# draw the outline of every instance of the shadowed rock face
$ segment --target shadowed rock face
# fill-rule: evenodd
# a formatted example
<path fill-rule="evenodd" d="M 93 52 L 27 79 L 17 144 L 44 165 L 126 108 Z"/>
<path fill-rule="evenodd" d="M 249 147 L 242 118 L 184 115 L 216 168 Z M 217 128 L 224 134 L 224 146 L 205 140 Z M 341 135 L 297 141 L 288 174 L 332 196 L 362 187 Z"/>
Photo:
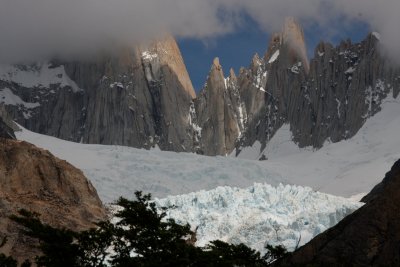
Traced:
<path fill-rule="evenodd" d="M 390 61 L 379 53 L 379 40 L 374 34 L 370 34 L 365 40 L 357 44 L 353 44 L 349 41 L 343 42 L 337 47 L 324 43 L 320 43 L 315 50 L 315 55 L 311 61 L 309 71 L 306 70 L 304 63 L 300 61 L 294 64 L 290 64 L 290 47 L 279 41 L 280 35 L 274 36 L 271 42 L 271 46 L 261 64 L 260 71 L 266 71 L 267 77 L 266 82 L 258 87 L 265 89 L 265 95 L 259 111 L 248 118 L 247 129 L 237 146 L 237 154 L 244 147 L 251 146 L 255 141 L 259 141 L 264 147 L 280 127 L 285 123 L 289 123 L 293 135 L 293 139 L 300 147 L 311 146 L 319 149 L 327 139 L 336 142 L 353 137 L 363 125 L 367 119 L 380 111 L 381 102 L 388 96 L 397 97 L 400 89 L 399 69 L 393 66 Z M 243 72 L 246 77 L 241 79 L 254 80 L 254 71 Z M 242 99 L 246 99 L 246 89 L 241 88 Z M 280 56 L 274 58 L 278 50 Z"/>
<path fill-rule="evenodd" d="M 12 120 L 6 111 L 4 106 L 2 105 L 0 105 L 0 138 L 11 139 L 16 139 L 14 132 L 15 130 L 19 130 L 17 126 Z"/>
<path fill-rule="evenodd" d="M 278 263 L 277 266 L 400 266 L 400 161 L 398 161 L 386 175 L 383 181 L 363 199 L 366 203 L 362 208 L 347 217 L 336 226 L 323 233 L 315 238 L 284 261 Z"/>
<path fill-rule="evenodd" d="M 64 161 L 56 158 L 47 151 L 38 148 L 28 143 L 12 140 L 4 140 L 0 147 L 0 238 L 7 236 L 8 240 L 5 246 L 1 248 L 0 252 L 10 255 L 19 260 L 32 259 L 38 252 L 36 248 L 37 241 L 23 235 L 19 226 L 8 218 L 11 214 L 17 214 L 17 210 L 24 209 L 41 214 L 41 221 L 56 227 L 62 227 L 78 231 L 94 227 L 94 223 L 105 219 L 106 213 L 94 187 L 85 177 L 82 172 Z"/>
<path fill-rule="evenodd" d="M 294 141 L 301 147 L 312 146 L 320 149 L 326 140 L 336 142 L 353 137 L 369 117 L 380 111 L 381 102 L 389 96 L 397 97 L 400 87 L 400 70 L 393 66 L 390 61 L 379 53 L 379 39 L 375 34 L 371 34 L 361 43 L 353 44 L 346 40 L 336 47 L 326 43 L 321 43 L 316 47 L 314 57 L 309 64 L 307 57 L 303 31 L 296 21 L 288 18 L 281 33 L 277 33 L 272 36 L 268 49 L 264 57 L 254 56 L 249 68 L 242 68 L 237 78 L 231 80 L 229 87 L 220 68 L 212 68 L 206 85 L 197 99 L 196 113 L 200 119 L 198 123 L 203 132 L 201 142 L 204 153 L 208 155 L 223 154 L 230 154 L 231 142 L 226 143 L 224 139 L 236 140 L 236 154 L 240 154 L 242 148 L 251 146 L 258 140 L 262 145 L 260 153 L 281 126 L 286 123 L 290 125 Z M 227 92 L 235 92 L 239 92 L 234 102 Z M 242 116 L 232 116 L 228 114 L 241 114 Z M 226 124 L 233 126 L 227 129 Z M 241 128 L 233 125 L 244 125 Z"/>
<path fill-rule="evenodd" d="M 77 62 L 53 62 L 49 64 L 38 64 L 31 66 L 14 66 L 0 78 L 0 90 L 5 90 L 21 99 L 20 103 L 6 105 L 7 110 L 18 123 L 30 130 L 77 142 L 126 145 L 141 148 L 150 148 L 157 145 L 163 150 L 184 151 L 192 152 L 193 148 L 193 128 L 189 123 L 190 109 L 195 93 L 178 47 L 173 37 L 167 37 L 161 41 L 133 48 L 123 48 L 113 54 L 101 54 L 95 59 Z M 24 77 L 27 73 L 39 80 L 36 84 L 26 83 Z M 44 84 L 47 80 L 53 81 L 49 84 Z"/>
<path fill-rule="evenodd" d="M 0 118 L 0 138 L 11 139 L 15 139 L 14 131 L 5 123 L 1 117 Z"/>

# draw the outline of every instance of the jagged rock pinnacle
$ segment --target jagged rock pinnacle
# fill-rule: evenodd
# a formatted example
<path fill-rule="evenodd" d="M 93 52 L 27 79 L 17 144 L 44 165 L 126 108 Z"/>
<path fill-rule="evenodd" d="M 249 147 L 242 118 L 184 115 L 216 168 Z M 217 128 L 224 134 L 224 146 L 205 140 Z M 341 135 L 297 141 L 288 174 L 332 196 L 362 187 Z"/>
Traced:
<path fill-rule="evenodd" d="M 230 72 L 229 78 L 232 79 L 236 79 L 236 75 L 234 70 L 235 69 L 231 68 L 229 74 Z"/>
<path fill-rule="evenodd" d="M 284 45 L 286 46 L 288 50 L 285 56 L 289 59 L 289 64 L 293 64 L 299 61 L 301 61 L 303 65 L 306 72 L 309 73 L 309 61 L 307 56 L 307 52 L 303 30 L 299 23 L 292 17 L 287 17 L 285 21 L 284 25 L 280 33 L 274 33 L 271 38 L 269 44 L 268 49 L 265 55 L 265 60 L 269 60 L 274 53 Z"/>
<path fill-rule="evenodd" d="M 259 56 L 257 52 L 253 57 L 252 60 L 252 64 L 255 65 L 260 65 L 261 63 L 260 57 Z"/>
<path fill-rule="evenodd" d="M 175 74 L 185 90 L 192 98 L 196 98 L 196 94 L 190 78 L 184 62 L 184 61 L 177 43 L 174 37 L 170 35 L 168 35 L 162 39 L 155 42 L 153 44 L 150 48 L 155 54 L 159 57 L 161 65 L 168 65 Z"/>
<path fill-rule="evenodd" d="M 230 153 L 233 149 L 237 138 L 241 129 L 238 120 L 238 116 L 239 112 L 237 110 L 239 105 L 236 102 L 238 97 L 238 92 L 236 86 L 236 75 L 231 68 L 229 78 L 225 78 L 222 67 L 219 62 L 219 58 L 215 58 L 211 67 L 206 85 L 201 92 L 199 96 L 195 101 L 198 114 L 198 125 L 202 128 L 201 145 L 201 152 L 207 155 L 225 155 Z"/>
<path fill-rule="evenodd" d="M 222 69 L 222 65 L 221 67 L 219 59 L 217 56 L 215 59 L 214 57 L 213 64 L 213 68 L 214 66 L 217 70 L 221 70 Z"/>

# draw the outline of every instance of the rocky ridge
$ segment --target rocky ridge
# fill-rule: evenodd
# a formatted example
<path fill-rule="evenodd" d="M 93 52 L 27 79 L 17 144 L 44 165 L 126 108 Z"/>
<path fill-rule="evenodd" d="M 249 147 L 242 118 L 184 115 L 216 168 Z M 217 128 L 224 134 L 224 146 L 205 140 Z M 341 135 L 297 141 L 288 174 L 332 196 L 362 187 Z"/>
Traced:
<path fill-rule="evenodd" d="M 296 61 L 290 60 L 290 46 L 281 41 L 279 35 L 276 35 L 267 54 L 270 58 L 264 58 L 258 72 L 267 71 L 265 84 L 260 84 L 259 89 L 265 92 L 261 107 L 257 113 L 248 119 L 247 131 L 237 144 L 236 154 L 240 153 L 242 147 L 252 146 L 258 140 L 262 145 L 261 152 L 277 130 L 284 124 L 290 124 L 293 140 L 301 147 L 312 146 L 319 149 L 328 140 L 335 142 L 350 138 L 355 135 L 368 118 L 380 111 L 380 102 L 390 94 L 396 99 L 400 88 L 399 69 L 392 67 L 391 61 L 380 55 L 379 46 L 379 39 L 376 34 L 369 34 L 365 40 L 358 44 L 353 44 L 349 41 L 344 41 L 337 47 L 324 43 L 320 43 L 315 50 L 315 54 L 310 63 L 309 72 L 301 59 L 301 53 Z M 255 72 L 246 73 L 245 79 L 255 79 Z"/>
<path fill-rule="evenodd" d="M 6 109 L 17 122 L 30 130 L 77 142 L 124 145 L 147 149 L 157 145 L 163 150 L 182 152 L 193 152 L 208 155 L 240 154 L 242 148 L 251 146 L 257 141 L 261 143 L 260 158 L 267 143 L 284 124 L 290 124 L 294 141 L 301 147 L 312 146 L 320 149 L 326 140 L 336 142 L 353 137 L 368 118 L 380 111 L 380 102 L 390 94 L 397 98 L 400 88 L 400 72 L 379 50 L 379 34 L 373 33 L 360 43 L 354 44 L 347 40 L 336 47 L 322 41 L 316 48 L 313 59 L 308 61 L 303 30 L 294 19 L 288 18 L 281 32 L 273 35 L 266 53 L 261 57 L 255 54 L 248 68 L 241 68 L 237 76 L 232 69 L 226 78 L 218 58 L 214 60 L 205 86 L 196 96 L 177 44 L 171 36 L 160 41 L 121 50 L 114 54 L 101 54 L 96 60 L 88 62 L 54 62 L 47 64 L 4 66 L 0 67 L 0 101 L 6 105 Z"/>

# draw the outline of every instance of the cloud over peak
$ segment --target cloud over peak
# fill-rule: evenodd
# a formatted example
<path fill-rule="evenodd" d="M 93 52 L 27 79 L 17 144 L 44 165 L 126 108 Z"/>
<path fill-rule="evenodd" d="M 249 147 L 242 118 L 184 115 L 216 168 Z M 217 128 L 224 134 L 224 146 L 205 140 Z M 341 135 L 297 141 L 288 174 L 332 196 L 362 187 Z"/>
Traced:
<path fill-rule="evenodd" d="M 169 32 L 178 37 L 189 38 L 208 38 L 232 32 L 243 25 L 244 17 L 248 16 L 258 23 L 261 28 L 268 32 L 279 30 L 286 16 L 295 17 L 307 25 L 317 23 L 331 32 L 330 23 L 338 18 L 346 18 L 349 22 L 362 20 L 382 34 L 383 41 L 394 55 L 400 55 L 400 49 L 397 44 L 400 43 L 400 36 L 398 28 L 400 18 L 397 13 L 400 8 L 400 0 L 337 0 L 333 1 L 323 0 L 0 0 L 0 61 L 14 62 L 39 59 L 58 55 L 65 56 L 91 52 L 115 45 L 124 45 L 148 38 L 152 38 L 164 32 Z"/>

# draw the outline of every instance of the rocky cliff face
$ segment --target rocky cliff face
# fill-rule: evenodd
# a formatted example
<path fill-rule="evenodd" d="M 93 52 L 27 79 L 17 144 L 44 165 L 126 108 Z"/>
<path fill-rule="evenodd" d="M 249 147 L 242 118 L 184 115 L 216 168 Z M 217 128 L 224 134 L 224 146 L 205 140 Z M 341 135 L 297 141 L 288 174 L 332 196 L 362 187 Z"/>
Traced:
<path fill-rule="evenodd" d="M 26 66 L 0 66 L 0 102 L 4 103 L 9 112 L 17 122 L 31 130 L 69 140 L 88 143 L 115 144 L 147 148 L 157 145 L 163 150 L 192 151 L 194 130 L 189 122 L 190 110 L 195 93 L 178 47 L 173 37 L 167 37 L 161 41 L 132 48 L 122 48 L 115 54 L 102 54 L 95 59 L 79 62 L 59 62 L 43 63 Z"/>
<path fill-rule="evenodd" d="M 219 62 L 219 58 L 215 58 L 207 82 L 205 86 L 196 100 L 195 104 L 197 115 L 197 125 L 201 128 L 200 149 L 201 153 L 208 155 L 225 155 L 229 153 L 233 150 L 237 139 L 241 134 L 245 126 L 245 109 L 240 97 L 237 85 L 237 79 L 235 73 L 231 69 L 229 78 L 225 78 L 222 67 Z"/>
<path fill-rule="evenodd" d="M 234 151 L 239 155 L 242 148 L 251 146 L 257 141 L 262 144 L 260 154 L 282 124 L 290 124 L 294 140 L 300 147 L 311 146 L 318 149 L 328 140 L 336 142 L 353 137 L 368 118 L 380 111 L 380 102 L 390 94 L 397 98 L 400 88 L 400 70 L 381 54 L 379 48 L 379 34 L 373 33 L 358 45 L 346 40 L 336 47 L 326 43 L 320 43 L 315 50 L 314 57 L 310 62 L 306 55 L 306 47 L 303 30 L 294 19 L 288 18 L 281 32 L 273 35 L 266 53 L 263 57 L 255 55 L 249 67 L 241 69 L 237 77 L 232 70 L 226 79 L 221 64 L 216 60 L 212 65 L 205 88 L 196 97 L 177 44 L 171 36 L 160 41 L 131 48 L 124 48 L 112 55 L 104 54 L 89 62 L 61 62 L 43 63 L 26 66 L 0 66 L 0 103 L 6 104 L 6 109 L 17 122 L 31 130 L 78 142 L 125 145 L 141 148 L 150 148 L 157 145 L 163 150 L 195 152 L 211 155 L 226 155 Z"/>
<path fill-rule="evenodd" d="M 399 160 L 386 175 L 384 181 L 365 198 L 366 204 L 356 212 L 350 215 L 334 227 L 323 233 L 315 238 L 284 261 L 278 263 L 277 266 L 399 266 L 400 262 L 400 163 Z"/>
<path fill-rule="evenodd" d="M 368 118 L 379 112 L 381 101 L 390 94 L 397 98 L 400 86 L 399 69 L 392 67 L 390 61 L 379 54 L 379 40 L 376 34 L 370 34 L 365 40 L 358 44 L 353 44 L 349 41 L 342 42 L 337 48 L 325 43 L 319 44 L 311 61 L 309 71 L 300 54 L 296 61 L 292 61 L 291 46 L 286 44 L 285 40 L 279 41 L 280 35 L 275 36 L 275 41 L 263 61 L 260 68 L 260 72 L 266 70 L 266 82 L 265 87 L 259 87 L 266 91 L 259 112 L 250 119 L 246 133 L 238 144 L 237 153 L 240 153 L 241 147 L 251 146 L 255 141 L 259 141 L 263 144 L 262 151 L 269 140 L 284 123 L 290 124 L 294 140 L 300 147 L 311 146 L 319 149 L 327 139 L 336 142 L 354 136 Z"/>
<path fill-rule="evenodd" d="M 22 234 L 20 227 L 10 220 L 9 216 L 16 213 L 19 209 L 24 209 L 41 214 L 41 221 L 56 227 L 64 227 L 77 231 L 87 229 L 94 226 L 94 222 L 105 219 L 105 211 L 95 189 L 88 180 L 84 177 L 83 173 L 66 162 L 56 158 L 47 151 L 37 148 L 29 143 L 12 140 L 4 140 L 0 147 L 0 239 L 7 237 L 8 241 L 4 247 L 0 248 L 0 252 L 20 260 L 31 259 L 38 253 L 36 241 Z"/>

